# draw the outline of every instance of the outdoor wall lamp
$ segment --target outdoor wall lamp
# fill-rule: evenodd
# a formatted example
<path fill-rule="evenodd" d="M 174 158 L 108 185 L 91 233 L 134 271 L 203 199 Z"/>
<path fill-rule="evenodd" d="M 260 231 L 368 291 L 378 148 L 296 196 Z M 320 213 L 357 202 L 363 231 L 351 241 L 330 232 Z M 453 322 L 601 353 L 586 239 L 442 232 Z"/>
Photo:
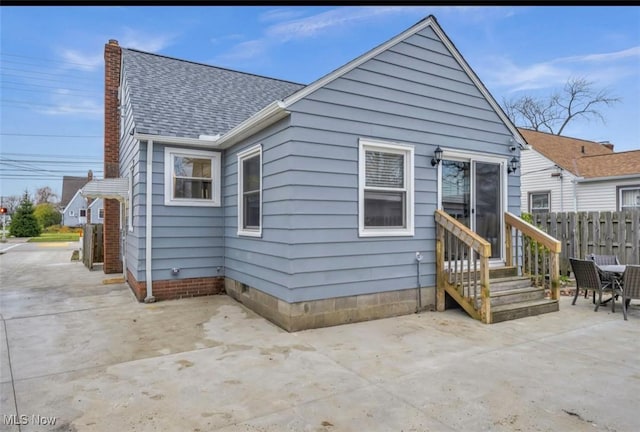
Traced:
<path fill-rule="evenodd" d="M 438 146 L 434 152 L 434 155 L 431 161 L 431 165 L 434 166 L 438 165 L 442 159 L 443 154 L 443 150 Z"/>
<path fill-rule="evenodd" d="M 508 171 L 509 174 L 514 172 L 518 169 L 519 163 L 518 159 L 514 156 L 509 162 Z"/>

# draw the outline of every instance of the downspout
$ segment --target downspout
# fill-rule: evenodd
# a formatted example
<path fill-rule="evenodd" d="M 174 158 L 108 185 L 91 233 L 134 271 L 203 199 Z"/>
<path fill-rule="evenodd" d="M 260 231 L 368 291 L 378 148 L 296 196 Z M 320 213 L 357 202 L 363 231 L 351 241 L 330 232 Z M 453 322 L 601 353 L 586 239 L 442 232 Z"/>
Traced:
<path fill-rule="evenodd" d="M 418 313 L 422 308 L 421 286 L 420 277 L 420 262 L 422 261 L 423 257 L 419 251 L 416 254 L 417 277 L 417 286 L 416 313 Z"/>
<path fill-rule="evenodd" d="M 143 302 L 147 303 L 151 303 L 156 301 L 153 295 L 152 272 L 152 187 L 153 165 L 153 140 L 147 140 L 147 147 L 146 174 L 146 198 L 145 249 L 146 291 L 147 295 Z"/>

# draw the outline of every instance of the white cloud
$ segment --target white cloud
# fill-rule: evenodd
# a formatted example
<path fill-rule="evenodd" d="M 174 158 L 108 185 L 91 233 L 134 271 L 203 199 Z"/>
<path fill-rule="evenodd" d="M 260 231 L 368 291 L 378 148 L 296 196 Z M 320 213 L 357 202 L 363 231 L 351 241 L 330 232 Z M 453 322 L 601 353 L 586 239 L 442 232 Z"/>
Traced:
<path fill-rule="evenodd" d="M 55 116 L 72 115 L 76 116 L 81 115 L 94 118 L 100 118 L 103 114 L 103 105 L 96 102 L 90 99 L 83 99 L 79 100 L 75 99 L 74 100 L 64 101 L 54 104 L 54 106 L 39 110 L 37 111 L 43 114 Z"/>
<path fill-rule="evenodd" d="M 570 77 L 584 76 L 589 80 L 596 82 L 600 85 L 606 85 L 614 83 L 620 79 L 637 73 L 637 61 L 640 57 L 640 47 L 633 47 L 625 50 L 606 53 L 598 53 L 556 58 L 548 61 L 536 63 L 526 66 L 519 66 L 506 59 L 491 59 L 491 67 L 485 67 L 485 73 L 492 85 L 504 88 L 511 92 L 549 88 L 555 88 L 565 84 Z M 628 65 L 629 60 L 636 61 L 635 65 Z"/>
<path fill-rule="evenodd" d="M 65 68 L 73 69 L 77 69 L 85 71 L 92 71 L 102 66 L 103 62 L 103 56 L 101 52 L 95 53 L 82 53 L 76 50 L 70 49 L 64 49 L 61 53 L 62 58 L 69 64 Z"/>
<path fill-rule="evenodd" d="M 137 49 L 143 51 L 155 53 L 160 51 L 170 45 L 175 36 L 170 34 L 156 34 L 154 35 L 147 32 L 142 32 L 126 27 L 123 31 L 119 39 L 119 45 L 123 47 Z"/>
<path fill-rule="evenodd" d="M 392 14 L 415 13 L 418 11 L 425 15 L 425 7 L 388 6 L 380 7 L 368 6 L 370 7 L 341 7 L 304 18 L 286 21 L 272 25 L 266 29 L 266 36 L 277 39 L 281 41 L 304 38 L 315 36 L 333 29 L 355 24 L 355 23 L 367 21 Z"/>
<path fill-rule="evenodd" d="M 590 54 L 579 56 L 572 56 L 553 60 L 554 63 L 571 63 L 594 62 L 607 63 L 636 57 L 636 58 L 640 59 L 640 46 L 636 46 L 625 50 L 608 53 Z"/>
<path fill-rule="evenodd" d="M 213 37 L 210 39 L 210 43 L 215 44 L 223 43 L 223 42 L 242 39 L 244 36 L 241 34 L 228 34 L 230 35 L 226 35 L 218 37 Z"/>
<path fill-rule="evenodd" d="M 216 62 L 224 63 L 224 64 L 241 62 L 259 57 L 266 52 L 268 44 L 265 40 L 259 39 L 253 40 L 245 41 L 235 45 L 230 51 L 217 57 Z"/>
<path fill-rule="evenodd" d="M 285 9 L 280 8 L 278 9 L 273 9 L 266 12 L 259 16 L 258 20 L 262 22 L 277 21 L 286 20 L 296 18 L 304 14 L 302 10 L 293 8 Z"/>

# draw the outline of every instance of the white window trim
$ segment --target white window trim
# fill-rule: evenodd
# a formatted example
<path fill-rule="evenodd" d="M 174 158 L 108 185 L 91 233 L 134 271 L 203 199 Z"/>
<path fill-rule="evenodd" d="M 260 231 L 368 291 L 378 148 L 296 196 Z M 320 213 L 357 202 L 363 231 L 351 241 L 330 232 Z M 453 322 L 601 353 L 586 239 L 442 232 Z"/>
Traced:
<path fill-rule="evenodd" d="M 237 196 L 237 235 L 239 236 L 262 237 L 262 217 L 263 213 L 262 190 L 262 146 L 260 143 L 237 154 L 237 183 L 238 187 Z M 243 228 L 243 202 L 242 197 L 243 189 L 242 176 L 243 178 L 242 165 L 243 160 L 256 156 L 257 154 L 259 157 L 260 170 L 259 183 L 259 222 L 260 224 L 258 229 L 247 229 Z"/>
<path fill-rule="evenodd" d="M 636 185 L 631 185 L 627 186 L 618 186 L 618 211 L 626 211 L 638 209 L 640 207 L 634 206 L 625 210 L 623 208 L 622 202 L 623 192 L 626 191 L 635 190 L 640 189 L 640 186 Z"/>
<path fill-rule="evenodd" d="M 361 138 L 359 141 L 359 157 L 358 162 L 359 178 L 358 193 L 359 225 L 359 237 L 378 237 L 401 236 L 414 236 L 414 193 L 415 189 L 414 172 L 414 146 L 399 144 L 394 142 L 382 141 Z M 406 201 L 405 205 L 406 223 L 406 228 L 377 228 L 365 227 L 364 218 L 364 212 L 365 204 L 364 200 L 366 175 L 365 152 L 371 149 L 390 153 L 405 154 L 405 177 Z"/>
<path fill-rule="evenodd" d="M 548 207 L 547 212 L 551 212 L 551 191 L 547 190 L 545 191 L 533 191 L 528 193 L 528 204 L 529 206 L 528 213 L 533 214 L 533 195 L 547 195 L 548 197 Z M 535 209 L 538 210 L 540 209 Z"/>
<path fill-rule="evenodd" d="M 86 217 L 86 214 L 87 210 L 85 209 L 79 209 L 79 217 Z M 85 214 L 83 216 L 82 214 L 83 210 Z"/>
<path fill-rule="evenodd" d="M 69 213 L 68 211 L 69 216 L 74 217 L 75 217 L 75 215 L 73 210 L 69 210 Z"/>
<path fill-rule="evenodd" d="M 164 190 L 164 204 L 167 206 L 182 206 L 205 207 L 221 207 L 221 157 L 219 152 L 213 152 L 201 150 L 194 150 L 182 148 L 177 148 L 165 147 Z M 211 159 L 212 169 L 212 199 L 208 200 L 181 198 L 173 198 L 173 156 L 196 157 Z"/>

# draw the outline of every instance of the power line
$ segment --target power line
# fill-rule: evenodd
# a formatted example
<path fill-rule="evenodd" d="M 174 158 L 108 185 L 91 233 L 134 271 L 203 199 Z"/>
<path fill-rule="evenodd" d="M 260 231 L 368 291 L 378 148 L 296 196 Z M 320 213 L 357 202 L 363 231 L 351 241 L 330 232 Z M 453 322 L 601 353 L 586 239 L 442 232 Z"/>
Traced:
<path fill-rule="evenodd" d="M 24 89 L 12 87 L 6 87 L 5 85 L 4 89 L 26 92 L 38 93 L 46 95 L 50 95 L 68 97 L 95 97 L 101 94 L 97 92 L 89 93 L 91 92 L 86 92 L 83 94 L 65 93 L 47 92 L 37 89 Z M 94 96 L 88 96 L 92 94 Z"/>
<path fill-rule="evenodd" d="M 29 56 L 15 54 L 0 52 L 0 56 L 7 56 L 12 57 L 25 58 L 39 60 L 49 61 L 58 63 L 69 64 L 84 66 L 93 66 L 95 65 L 81 63 L 71 62 L 53 59 L 49 59 L 45 58 Z"/>
<path fill-rule="evenodd" d="M 73 155 L 47 154 L 37 153 L 22 153 L 2 152 L 1 156 L 25 156 L 45 158 L 59 158 L 66 159 L 70 158 L 77 159 L 95 159 L 95 156 L 91 156 L 83 155 L 85 156 Z"/>
<path fill-rule="evenodd" d="M 46 134 L 35 134 L 13 133 L 6 133 L 2 132 L 0 135 L 5 136 L 20 136 L 39 137 L 74 138 L 102 138 L 102 135 L 68 135 Z"/>
<path fill-rule="evenodd" d="M 91 89 L 89 88 L 84 89 L 78 88 L 61 88 L 57 86 L 48 86 L 40 84 L 26 83 L 22 82 L 6 81 L 2 81 L 0 84 L 13 84 L 29 86 L 34 87 L 38 87 L 54 89 L 69 91 L 85 91 Z M 96 93 L 101 94 L 101 93 L 96 92 Z"/>
<path fill-rule="evenodd" d="M 63 77 L 57 78 L 59 79 L 52 78 L 30 77 L 26 77 L 26 76 L 8 73 L 0 73 L 0 76 L 5 76 L 15 78 L 20 78 L 33 80 L 48 81 L 56 81 L 67 82 L 68 80 Z"/>
<path fill-rule="evenodd" d="M 22 72 L 40 75 L 53 76 L 62 76 L 76 79 L 96 81 L 99 78 L 91 78 L 83 76 L 72 74 L 68 74 L 60 72 L 61 73 L 54 73 L 42 72 L 33 70 L 25 69 L 0 66 L 0 70 L 4 70 Z"/>

